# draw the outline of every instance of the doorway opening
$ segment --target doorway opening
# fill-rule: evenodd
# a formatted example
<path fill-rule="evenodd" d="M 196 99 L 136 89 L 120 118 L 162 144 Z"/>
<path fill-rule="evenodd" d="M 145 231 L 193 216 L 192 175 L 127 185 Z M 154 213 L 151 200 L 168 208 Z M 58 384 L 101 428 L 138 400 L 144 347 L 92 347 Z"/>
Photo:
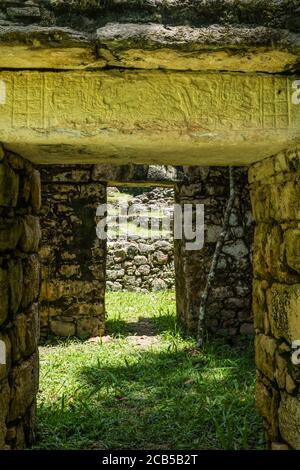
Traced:
<path fill-rule="evenodd" d="M 178 294 L 184 293 L 182 273 L 191 280 L 192 268 L 200 260 L 190 257 L 177 259 L 176 265 L 180 273 L 180 283 L 176 285 L 172 257 L 179 255 L 166 244 L 173 245 L 169 240 L 150 240 L 146 238 L 141 213 L 136 221 L 130 213 L 128 217 L 127 239 L 112 239 L 115 231 L 113 225 L 108 229 L 105 303 L 106 307 L 105 332 L 103 336 L 96 336 L 83 340 L 77 338 L 61 340 L 54 346 L 41 346 L 41 391 L 39 397 L 39 419 L 37 448 L 64 449 L 184 449 L 236 449 L 263 448 L 263 440 L 260 418 L 255 414 L 254 397 L 255 380 L 252 341 L 242 348 L 232 348 L 227 337 L 208 340 L 200 354 L 195 350 L 195 338 L 183 331 L 176 315 L 176 295 L 178 312 Z M 121 197 L 131 208 L 133 199 L 137 198 L 140 206 L 144 206 L 162 191 L 171 198 L 171 189 L 120 187 L 116 189 L 108 188 L 108 202 L 116 201 Z M 232 230 L 239 234 L 238 226 L 233 219 Z M 235 241 L 227 247 L 240 247 L 242 243 Z M 217 216 L 215 222 L 210 238 L 216 232 Z M 116 203 L 110 215 L 115 216 Z M 183 306 L 188 297 L 180 301 Z"/>

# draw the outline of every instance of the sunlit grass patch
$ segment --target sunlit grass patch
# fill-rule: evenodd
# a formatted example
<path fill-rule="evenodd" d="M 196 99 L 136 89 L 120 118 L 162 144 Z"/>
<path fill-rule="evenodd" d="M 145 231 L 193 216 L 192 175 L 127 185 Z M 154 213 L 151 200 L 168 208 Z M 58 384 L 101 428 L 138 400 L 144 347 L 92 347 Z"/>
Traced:
<path fill-rule="evenodd" d="M 54 347 L 41 347 L 41 381 L 38 412 L 38 440 L 35 447 L 46 449 L 255 449 L 263 447 L 262 424 L 255 411 L 254 400 L 255 374 L 252 345 L 245 351 L 234 349 L 221 340 L 206 343 L 201 354 L 193 354 L 194 340 L 181 334 L 175 320 L 175 296 L 173 292 L 144 293 L 108 292 L 106 297 L 107 315 L 107 341 L 99 342 L 61 341 Z M 158 337 L 158 341 L 143 349 L 131 339 L 133 335 L 143 333 L 144 328 L 147 335 Z"/>

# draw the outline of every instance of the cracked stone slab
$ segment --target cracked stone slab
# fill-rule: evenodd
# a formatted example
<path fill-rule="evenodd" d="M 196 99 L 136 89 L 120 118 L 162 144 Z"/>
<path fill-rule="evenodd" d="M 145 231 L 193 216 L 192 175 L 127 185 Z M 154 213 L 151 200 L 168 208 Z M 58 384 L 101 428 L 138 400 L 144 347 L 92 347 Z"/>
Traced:
<path fill-rule="evenodd" d="M 300 142 L 300 106 L 292 105 L 293 84 L 296 77 L 273 76 L 268 74 L 245 74 L 151 71 L 112 70 L 108 71 L 36 72 L 0 72 L 0 79 L 5 91 L 0 108 L 0 140 L 10 149 L 37 163 L 84 163 L 88 164 L 103 163 L 126 164 L 131 163 L 177 165 L 244 165 L 257 161 L 295 145 Z"/>
<path fill-rule="evenodd" d="M 187 26 L 165 26 L 157 24 L 109 24 L 97 30 L 98 54 L 110 66 L 132 68 L 159 69 L 192 70 L 221 70 L 251 72 L 264 72 L 273 73 L 293 70 L 297 68 L 300 55 L 300 35 L 290 33 L 286 30 L 276 30 L 264 27 L 245 27 L 212 25 L 207 27 L 195 28 Z"/>
<path fill-rule="evenodd" d="M 13 2 L 4 1 L 0 5 L 0 67 L 13 69 L 34 68 L 76 69 L 114 67 L 145 69 L 189 70 L 200 71 L 209 70 L 277 73 L 298 71 L 300 60 L 300 5 L 291 0 L 252 0 L 246 1 L 214 0 L 147 0 L 143 2 L 136 0 L 74 0 L 70 2 L 58 0 L 48 0 L 25 3 L 17 0 Z"/>

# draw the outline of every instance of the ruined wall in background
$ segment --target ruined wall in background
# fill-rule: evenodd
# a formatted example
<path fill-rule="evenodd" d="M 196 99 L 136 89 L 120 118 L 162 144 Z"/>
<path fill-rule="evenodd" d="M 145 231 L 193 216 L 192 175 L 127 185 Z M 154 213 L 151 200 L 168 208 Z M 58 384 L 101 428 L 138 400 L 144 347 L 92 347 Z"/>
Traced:
<path fill-rule="evenodd" d="M 41 214 L 42 236 L 42 245 L 40 253 L 42 266 L 42 286 L 40 299 L 41 335 L 44 339 L 48 335 L 89 337 L 104 334 L 104 305 L 105 283 L 106 241 L 99 240 L 96 235 L 96 210 L 99 205 L 106 202 L 106 185 L 94 182 L 92 178 L 92 167 L 87 166 L 65 167 L 41 167 L 42 187 L 42 199 L 43 203 Z"/>
<path fill-rule="evenodd" d="M 108 191 L 108 203 L 114 212 L 119 213 L 119 201 L 122 201 L 122 197 L 127 196 L 128 207 L 134 212 L 126 218 L 128 234 L 127 238 L 116 237 L 114 220 L 108 223 L 107 269 L 106 274 L 107 281 L 106 285 L 108 290 L 119 291 L 134 291 L 143 292 L 170 289 L 175 289 L 174 254 L 173 232 L 174 188 L 149 188 L 149 190 L 142 189 L 142 193 L 135 196 L 121 192 L 125 189 L 110 187 Z"/>
<path fill-rule="evenodd" d="M 300 171 L 300 149 L 280 154 L 253 166 L 249 172 L 249 178 L 253 211 L 256 224 L 254 243 L 254 253 L 253 268 L 254 272 L 253 299 L 254 324 L 256 333 L 256 348 L 257 384 L 256 398 L 258 411 L 263 416 L 268 444 L 270 448 L 285 448 L 284 442 L 293 448 L 300 449 L 300 399 L 300 342 L 292 349 L 293 341 L 300 341 Z"/>
<path fill-rule="evenodd" d="M 205 236 L 203 249 L 195 251 L 185 251 L 185 240 L 175 240 L 175 258 L 177 313 L 180 322 L 189 333 L 196 333 L 199 313 L 200 297 L 205 286 L 215 248 L 222 226 L 224 214 L 229 194 L 229 187 L 228 168 L 216 167 L 186 167 L 185 171 L 190 179 L 189 183 L 177 185 L 175 193 L 175 201 L 180 204 L 191 203 L 205 204 Z M 215 279 L 208 303 L 206 325 L 207 331 L 233 337 L 242 334 L 251 334 L 253 330 L 251 310 L 251 283 L 252 273 L 251 262 L 252 222 L 249 193 L 247 187 L 247 169 L 237 168 L 234 171 L 238 194 L 230 220 L 230 229 L 217 267 Z"/>
<path fill-rule="evenodd" d="M 115 181 L 119 176 L 123 183 L 130 183 L 132 177 L 135 185 L 140 177 L 144 185 L 150 170 L 145 166 L 115 167 L 87 166 L 42 167 L 43 194 L 42 227 L 43 234 L 42 261 L 41 327 L 43 336 L 50 332 L 59 336 L 92 336 L 103 333 L 105 277 L 110 290 L 155 290 L 161 288 L 172 288 L 174 284 L 172 269 L 173 240 L 131 240 L 125 241 L 108 239 L 108 253 L 104 242 L 97 239 L 95 233 L 95 216 L 97 206 L 105 201 L 106 187 L 101 181 L 106 177 L 109 181 Z M 185 241 L 175 240 L 175 262 L 178 318 L 185 329 L 192 334 L 196 332 L 200 296 L 205 284 L 216 244 L 222 225 L 223 217 L 228 197 L 228 168 L 200 167 L 168 168 L 168 173 L 153 167 L 157 183 L 161 177 L 171 188 L 176 180 L 176 203 L 201 203 L 205 205 L 206 228 L 204 249 L 197 251 L 184 250 Z M 247 184 L 247 169 L 236 169 L 236 185 L 240 190 L 230 222 L 230 229 L 217 270 L 217 274 L 208 305 L 207 327 L 210 332 L 236 337 L 253 332 L 251 312 L 251 262 L 252 222 Z M 141 207 L 149 202 L 147 195 L 138 198 Z M 105 273 L 106 253 L 108 255 L 107 269 Z M 170 207 L 170 199 L 166 198 L 167 204 Z M 154 203 L 159 202 L 158 194 Z"/>
<path fill-rule="evenodd" d="M 126 291 L 143 292 L 164 290 L 168 289 L 175 290 L 174 255 L 174 247 L 172 239 L 166 240 L 158 240 L 146 239 L 142 238 L 137 239 L 119 240 L 108 242 L 107 269 L 107 289 L 114 291 Z"/>
<path fill-rule="evenodd" d="M 40 207 L 40 179 L 38 171 L 32 169 L 32 165 L 18 156 L 4 151 L 0 144 L 0 342 L 0 449 L 20 449 L 32 442 L 35 417 L 35 398 L 38 388 L 38 357 L 37 344 L 39 336 L 38 301 L 40 282 L 39 262 L 37 253 L 40 239 L 40 229 L 38 215 Z M 6 355 L 6 361 L 2 360 L 4 351 Z"/>

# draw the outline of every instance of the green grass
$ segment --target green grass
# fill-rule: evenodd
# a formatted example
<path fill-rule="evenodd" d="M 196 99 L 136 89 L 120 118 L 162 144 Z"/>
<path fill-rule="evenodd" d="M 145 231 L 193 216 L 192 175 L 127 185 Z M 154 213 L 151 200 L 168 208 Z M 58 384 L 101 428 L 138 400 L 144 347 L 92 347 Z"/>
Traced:
<path fill-rule="evenodd" d="M 194 340 L 183 336 L 176 326 L 174 292 L 164 292 L 143 294 L 108 292 L 106 296 L 108 318 L 107 327 L 110 340 L 102 343 L 89 343 L 76 340 L 61 341 L 58 345 L 41 347 L 41 381 L 38 402 L 38 428 L 36 449 L 242 449 L 255 449 L 264 447 L 261 420 L 256 416 L 254 403 L 255 371 L 253 360 L 253 349 L 251 345 L 243 352 L 233 349 L 223 341 L 207 341 L 201 354 L 193 354 Z M 153 339 L 153 335 L 159 335 L 154 342 L 142 347 L 132 338 L 134 332 Z"/>

